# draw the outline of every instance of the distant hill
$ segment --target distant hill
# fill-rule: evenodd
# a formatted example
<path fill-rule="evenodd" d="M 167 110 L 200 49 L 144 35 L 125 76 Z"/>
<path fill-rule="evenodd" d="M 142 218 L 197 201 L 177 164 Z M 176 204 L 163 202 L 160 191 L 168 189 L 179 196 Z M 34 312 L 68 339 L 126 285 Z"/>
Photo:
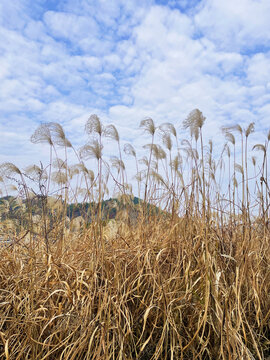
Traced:
<path fill-rule="evenodd" d="M 137 197 L 127 196 L 121 196 L 118 198 L 112 198 L 102 201 L 102 218 L 105 220 L 114 219 L 118 216 L 127 216 L 131 220 L 137 220 L 139 212 L 142 207 L 138 206 L 143 204 L 143 201 Z M 26 202 L 12 196 L 8 196 L 0 198 L 0 220 L 11 219 L 20 219 L 26 211 Z M 86 203 L 72 203 L 67 206 L 67 215 L 70 219 L 82 216 L 87 222 L 91 222 L 91 219 L 97 215 L 98 209 L 98 204 L 94 202 L 90 203 L 84 202 Z M 42 214 L 42 201 L 45 199 L 38 196 L 31 199 L 32 215 Z M 161 212 L 156 206 L 148 204 L 147 206 L 149 213 L 156 214 Z M 48 207 L 48 214 L 53 214 L 54 210 Z M 59 199 L 54 201 L 58 202 L 59 204 Z M 60 205 L 61 207 L 61 200 Z"/>
<path fill-rule="evenodd" d="M 102 215 L 103 219 L 115 219 L 119 213 L 127 209 L 131 218 L 132 218 L 138 214 L 139 209 L 138 205 L 143 203 L 143 201 L 137 197 L 133 197 L 129 196 L 124 199 L 118 198 L 111 198 L 107 200 L 102 200 Z M 67 212 L 67 216 L 71 219 L 80 216 L 84 217 L 87 222 L 91 221 L 91 217 L 96 216 L 98 209 L 98 203 L 79 203 L 75 204 L 73 203 L 68 205 Z"/>

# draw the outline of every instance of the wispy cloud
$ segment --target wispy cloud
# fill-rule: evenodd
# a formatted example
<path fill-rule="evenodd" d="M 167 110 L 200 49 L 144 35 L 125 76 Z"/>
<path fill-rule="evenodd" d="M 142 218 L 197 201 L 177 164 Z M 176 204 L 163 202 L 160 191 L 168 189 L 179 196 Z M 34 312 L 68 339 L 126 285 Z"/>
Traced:
<path fill-rule="evenodd" d="M 0 35 L 2 40 L 0 44 L 0 134 L 2 139 L 0 147 L 0 161 L 12 161 L 22 165 L 46 159 L 46 148 L 32 146 L 29 142 L 30 135 L 41 122 L 56 121 L 63 125 L 70 139 L 76 146 L 80 146 L 86 138 L 83 132 L 84 124 L 91 113 L 98 113 L 105 123 L 115 123 L 124 142 L 128 141 L 139 147 L 143 141 L 139 136 L 138 124 L 143 117 L 150 116 L 159 123 L 166 121 L 173 122 L 180 131 L 180 137 L 184 137 L 181 127 L 182 121 L 192 109 L 198 107 L 206 115 L 205 133 L 219 144 L 224 143 L 219 130 L 221 125 L 238 122 L 244 126 L 254 120 L 261 135 L 268 126 L 270 111 L 270 83 L 267 76 L 270 69 L 270 31 L 269 26 L 270 4 L 268 0 L 219 1 L 215 0 L 189 1 L 180 0 L 168 1 L 145 1 L 140 3 L 134 0 L 114 0 L 110 1 L 72 0 L 53 2 L 36 1 L 34 5 L 30 0 L 2 0 L 0 7 Z"/>

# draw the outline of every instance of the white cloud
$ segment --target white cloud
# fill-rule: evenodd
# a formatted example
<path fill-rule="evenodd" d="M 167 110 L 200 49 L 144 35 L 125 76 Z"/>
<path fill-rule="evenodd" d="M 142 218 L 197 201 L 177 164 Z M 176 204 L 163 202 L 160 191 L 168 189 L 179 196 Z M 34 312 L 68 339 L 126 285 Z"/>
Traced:
<path fill-rule="evenodd" d="M 196 24 L 204 35 L 215 42 L 218 47 L 237 50 L 253 49 L 260 46 L 270 45 L 270 24 L 269 20 L 270 12 L 270 2 L 267 0 L 228 0 L 224 1 L 216 0 L 205 0 L 201 2 L 200 10 L 195 17 L 195 22 Z"/>
<path fill-rule="evenodd" d="M 14 1 L 3 0 L 0 4 L 0 23 L 4 25 L 5 27 L 13 29 L 22 29 L 25 25 L 26 21 L 30 18 L 27 14 L 27 6 L 29 5 L 27 0 L 12 0 Z"/>
<path fill-rule="evenodd" d="M 73 42 L 79 42 L 87 38 L 96 37 L 98 34 L 98 27 L 95 21 L 91 18 L 84 16 L 78 16 L 71 13 L 67 13 L 51 11 L 49 11 L 44 14 L 44 21 L 48 28 L 51 33 L 56 37 L 60 37 Z"/>
<path fill-rule="evenodd" d="M 262 85 L 267 86 L 268 82 L 269 84 L 269 78 L 265 75 L 270 73 L 270 53 L 258 53 L 250 58 L 248 61 L 247 73 L 247 77 L 250 82 L 250 84 L 255 85 Z"/>
<path fill-rule="evenodd" d="M 134 30 L 134 35 L 140 51 L 145 52 L 148 56 L 150 55 L 156 59 L 162 59 L 170 51 L 172 47 L 184 45 L 187 36 L 191 36 L 193 31 L 192 21 L 187 16 L 175 11 L 170 10 L 166 8 L 158 6 L 153 6 L 144 19 Z"/>

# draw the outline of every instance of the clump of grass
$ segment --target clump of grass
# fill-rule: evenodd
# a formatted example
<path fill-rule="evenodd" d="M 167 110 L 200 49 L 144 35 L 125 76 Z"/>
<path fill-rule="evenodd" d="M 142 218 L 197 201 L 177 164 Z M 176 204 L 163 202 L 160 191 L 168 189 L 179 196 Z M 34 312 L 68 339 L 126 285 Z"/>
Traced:
<path fill-rule="evenodd" d="M 15 183 L 19 191 L 17 198 L 4 198 L 0 205 L 2 226 L 8 220 L 14 223 L 13 232 L 8 234 L 12 241 L 0 247 L 0 357 L 4 359 L 145 359 L 266 359 L 270 354 L 270 238 L 267 215 L 269 199 L 266 171 L 266 152 L 264 151 L 263 168 L 259 168 L 263 184 L 255 187 L 262 192 L 251 197 L 248 167 L 248 137 L 254 128 L 240 131 L 236 127 L 224 127 L 229 170 L 233 177 L 225 178 L 226 184 L 221 184 L 224 168 L 223 157 L 214 158 L 212 142 L 207 148 L 203 143 L 202 128 L 206 119 L 199 110 L 192 111 L 183 125 L 190 128 L 191 139 L 182 142 L 184 147 L 180 149 L 176 129 L 168 123 L 157 126 L 149 118 L 141 122 L 141 127 L 150 135 L 151 143 L 146 146 L 148 156 L 139 162 L 135 149 L 130 145 L 124 145 L 124 153 L 133 156 L 136 164 L 138 193 L 142 192 L 144 199 L 134 203 L 127 176 L 118 132 L 114 126 L 104 126 L 97 116 L 91 116 L 85 128 L 90 137 L 88 144 L 76 152 L 66 137 L 63 129 L 55 124 L 43 124 L 33 135 L 32 142 L 46 142 L 50 147 L 49 166 L 30 167 L 22 170 L 10 163 L 3 164 L 1 178 L 6 190 L 10 183 Z M 111 202 L 117 213 L 112 236 L 108 236 L 108 220 L 103 202 L 111 178 L 119 191 L 118 199 Z M 104 136 L 117 141 L 119 158 L 113 157 L 110 167 L 104 154 Z M 80 211 L 80 226 L 74 230 L 73 214 L 67 217 L 70 202 Z M 240 133 L 242 165 L 236 163 L 236 137 L 231 133 L 235 130 Z M 97 165 L 97 175 L 87 166 L 88 158 L 95 158 Z M 79 163 L 69 165 L 68 151 L 74 151 Z M 238 195 L 237 168 L 244 184 Z M 228 188 L 228 198 L 220 197 L 220 189 Z M 230 144 L 233 144 L 233 162 L 230 158 Z M 165 147 L 155 141 L 159 138 Z M 200 140 L 200 152 L 196 147 Z M 62 150 L 64 161 L 59 157 Z"/>

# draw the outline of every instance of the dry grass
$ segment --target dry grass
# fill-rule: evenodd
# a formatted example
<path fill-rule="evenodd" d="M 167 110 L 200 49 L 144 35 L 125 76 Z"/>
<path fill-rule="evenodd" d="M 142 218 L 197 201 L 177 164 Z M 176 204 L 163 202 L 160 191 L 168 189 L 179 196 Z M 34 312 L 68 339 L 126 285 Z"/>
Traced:
<path fill-rule="evenodd" d="M 123 237 L 118 235 L 106 243 L 103 257 L 96 256 L 94 233 L 90 228 L 74 241 L 66 241 L 60 256 L 57 245 L 53 246 L 51 254 L 47 257 L 41 241 L 37 243 L 32 255 L 19 243 L 11 248 L 1 250 L 0 277 L 0 305 L 1 357 L 9 359 L 201 359 L 264 359 L 269 354 L 270 342 L 270 248 L 269 235 L 264 235 L 256 228 L 249 229 L 245 236 L 241 227 L 226 231 L 213 226 L 207 227 L 195 219 L 186 221 L 183 217 L 172 224 L 165 220 L 145 225 L 144 232 L 148 242 L 140 241 L 140 228 L 130 228 Z"/>
<path fill-rule="evenodd" d="M 31 138 L 34 143 L 47 143 L 50 148 L 50 161 L 47 167 L 32 166 L 23 171 L 11 163 L 1 164 L 0 180 L 6 190 L 11 181 L 16 186 L 20 195 L 17 200 L 5 200 L 0 205 L 2 224 L 12 221 L 16 224 L 16 232 L 6 226 L 3 230 L 14 240 L 0 247 L 0 358 L 8 360 L 43 360 L 47 359 L 78 360 L 145 360 L 190 359 L 207 360 L 270 359 L 270 260 L 269 195 L 267 161 L 267 150 L 270 132 L 264 145 L 256 144 L 255 149 L 263 150 L 263 162 L 257 166 L 254 160 L 255 193 L 250 192 L 248 157 L 248 136 L 254 131 L 254 123 L 245 130 L 238 126 L 223 128 L 227 141 L 228 178 L 222 186 L 218 179 L 224 178 L 224 152 L 217 161 L 213 155 L 213 144 L 203 145 L 202 129 L 205 119 L 200 110 L 191 112 L 184 125 L 190 130 L 191 140 L 183 140 L 180 148 L 174 126 L 168 123 L 156 127 L 152 119 L 141 121 L 141 128 L 150 135 L 151 143 L 145 146 L 149 156 L 138 161 L 134 147 L 126 144 L 123 152 L 134 157 L 137 171 L 138 194 L 143 194 L 144 200 L 135 208 L 132 202 L 121 150 L 119 134 L 113 126 L 104 127 L 96 115 L 89 118 L 85 131 L 95 137 L 79 151 L 74 150 L 60 125 L 52 123 L 41 125 Z M 104 228 L 102 201 L 106 193 L 109 176 L 121 195 L 116 222 Z M 80 198 L 97 206 L 83 207 L 79 224 L 74 221 L 68 222 L 66 217 L 68 204 Z M 118 143 L 119 158 L 113 158 L 111 168 L 103 157 L 103 139 L 105 135 Z M 241 139 L 241 165 L 236 162 L 236 141 L 232 131 Z M 95 158 L 97 175 L 85 165 L 83 158 Z M 68 166 L 68 149 L 75 152 L 79 163 Z M 165 150 L 155 140 L 159 130 Z M 177 151 L 173 155 L 172 138 L 175 142 Z M 64 160 L 57 157 L 61 147 Z M 226 196 L 219 195 L 226 188 Z M 148 203 L 159 207 L 149 207 Z"/>

